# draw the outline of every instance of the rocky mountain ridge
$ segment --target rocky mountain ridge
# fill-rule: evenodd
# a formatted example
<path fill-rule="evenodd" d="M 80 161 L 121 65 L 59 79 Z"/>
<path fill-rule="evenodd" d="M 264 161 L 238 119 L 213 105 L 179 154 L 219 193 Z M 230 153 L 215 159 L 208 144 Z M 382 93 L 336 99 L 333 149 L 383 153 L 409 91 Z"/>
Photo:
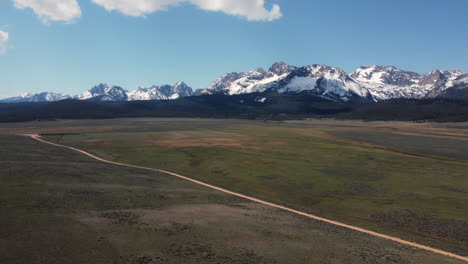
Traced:
<path fill-rule="evenodd" d="M 426 99 L 437 98 L 468 99 L 468 73 L 464 73 L 458 70 L 441 71 L 437 70 L 424 74 L 401 70 L 393 66 L 362 66 L 353 72 L 348 73 L 339 68 L 316 64 L 300 67 L 289 65 L 283 62 L 277 62 L 267 69 L 260 68 L 244 72 L 234 72 L 225 74 L 216 80 L 206 88 L 195 91 L 183 82 L 178 82 L 173 85 L 163 85 L 147 87 L 142 87 L 130 92 L 118 86 L 109 86 L 105 84 L 100 84 L 81 94 L 74 96 L 52 93 L 28 94 L 0 100 L 0 102 L 45 102 L 62 100 L 69 98 L 81 100 L 112 101 L 159 100 L 170 100 L 188 96 L 220 94 L 230 95 L 247 94 L 257 92 L 275 92 L 289 94 L 307 92 L 331 100 L 346 101 L 355 98 L 363 98 L 376 101 L 401 98 L 406 99 Z"/>
<path fill-rule="evenodd" d="M 148 88 L 140 87 L 135 90 L 130 92 L 118 86 L 111 86 L 102 83 L 93 87 L 89 90 L 81 94 L 73 96 L 61 94 L 57 94 L 52 92 L 45 92 L 37 94 L 28 93 L 15 97 L 7 98 L 0 101 L 4 103 L 35 102 L 49 102 L 58 101 L 66 99 L 89 100 L 96 101 L 126 101 L 149 100 L 168 100 L 175 99 L 180 97 L 189 96 L 193 94 L 192 88 L 180 81 L 173 85 L 168 85 L 152 86 Z"/>
<path fill-rule="evenodd" d="M 274 63 L 267 71 L 261 68 L 246 72 L 226 74 L 218 79 L 206 89 L 196 93 L 201 94 L 208 94 L 223 93 L 228 95 L 256 92 L 263 92 L 267 90 L 271 90 L 283 93 L 295 93 L 307 91 L 331 99 L 348 100 L 354 97 L 362 97 L 371 98 L 376 101 L 400 98 L 413 99 L 434 98 L 446 96 L 445 91 L 458 86 L 458 92 L 468 94 L 466 73 L 457 70 L 447 71 L 436 70 L 423 75 L 413 72 L 400 70 L 392 66 L 363 66 L 349 74 L 339 68 L 316 64 L 308 66 L 298 67 L 288 65 L 282 62 Z"/>

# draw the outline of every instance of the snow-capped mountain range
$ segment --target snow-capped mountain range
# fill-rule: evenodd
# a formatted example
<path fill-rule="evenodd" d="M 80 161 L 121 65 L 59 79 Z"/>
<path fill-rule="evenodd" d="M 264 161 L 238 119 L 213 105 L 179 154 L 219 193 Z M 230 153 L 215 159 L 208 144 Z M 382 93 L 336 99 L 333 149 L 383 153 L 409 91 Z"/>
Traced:
<path fill-rule="evenodd" d="M 23 102 L 45 102 L 58 101 L 70 98 L 68 95 L 61 94 L 50 92 L 45 92 L 36 94 L 30 93 L 25 93 L 18 96 L 13 97 L 0 100 L 0 102 L 16 103 Z"/>
<path fill-rule="evenodd" d="M 199 94 L 209 94 L 222 93 L 231 95 L 272 90 L 284 93 L 294 93 L 308 91 L 329 99 L 335 99 L 348 100 L 352 97 L 364 97 L 371 98 L 377 101 L 398 98 L 408 98 L 417 99 L 443 97 L 453 94 L 452 90 L 456 88 L 468 96 L 468 74 L 457 70 L 447 71 L 441 71 L 437 70 L 423 75 L 413 72 L 400 70 L 392 66 L 363 66 L 349 74 L 339 68 L 316 64 L 308 66 L 298 67 L 288 65 L 282 62 L 274 63 L 267 71 L 261 68 L 246 72 L 225 74 L 204 90 L 195 92 Z"/>
<path fill-rule="evenodd" d="M 413 72 L 400 70 L 392 66 L 362 66 L 350 74 L 339 68 L 316 64 L 308 66 L 298 67 L 281 62 L 277 62 L 266 70 L 261 68 L 245 72 L 234 72 L 223 75 L 206 88 L 193 92 L 191 88 L 182 82 L 171 85 L 154 86 L 146 88 L 141 87 L 131 92 L 127 91 L 120 87 L 101 84 L 80 95 L 72 96 L 52 93 L 30 94 L 25 94 L 15 97 L 0 100 L 0 102 L 42 102 L 62 100 L 69 98 L 83 100 L 114 101 L 157 100 L 169 100 L 187 96 L 198 95 L 222 94 L 231 95 L 271 91 L 282 93 L 290 93 L 309 92 L 333 100 L 348 100 L 352 98 L 367 98 L 376 101 L 399 98 L 415 99 L 434 98 L 458 98 L 468 99 L 468 74 L 457 70 L 445 71 L 436 70 L 423 75 Z"/>
<path fill-rule="evenodd" d="M 52 92 L 45 92 L 37 94 L 28 93 L 15 97 L 7 98 L 0 101 L 4 103 L 35 102 L 50 102 L 68 99 L 103 101 L 125 101 L 148 100 L 169 100 L 187 96 L 191 96 L 193 92 L 191 88 L 181 81 L 173 85 L 152 86 L 148 88 L 140 87 L 133 91 L 128 91 L 118 86 L 110 86 L 106 84 L 100 84 L 93 87 L 89 90 L 81 94 L 73 96 L 61 94 L 57 94 Z"/>

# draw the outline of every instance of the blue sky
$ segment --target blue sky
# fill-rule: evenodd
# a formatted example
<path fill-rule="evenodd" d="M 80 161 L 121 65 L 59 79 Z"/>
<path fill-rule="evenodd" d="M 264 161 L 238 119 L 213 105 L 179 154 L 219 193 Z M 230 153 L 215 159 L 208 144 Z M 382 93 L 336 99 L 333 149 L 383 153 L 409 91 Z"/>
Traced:
<path fill-rule="evenodd" d="M 26 92 L 52 91 L 73 94 L 80 93 L 101 82 L 119 85 L 131 91 L 138 86 L 173 83 L 181 79 L 194 88 L 204 88 L 225 72 L 244 71 L 260 67 L 266 68 L 276 61 L 281 61 L 298 66 L 313 64 L 324 64 L 339 67 L 349 72 L 362 65 L 393 65 L 399 68 L 423 73 L 436 69 L 459 69 L 468 73 L 468 1 L 460 0 L 435 1 L 431 0 L 397 0 L 387 1 L 365 0 L 343 0 L 327 1 L 305 0 L 264 0 L 207 0 L 16 0 L 16 3 L 0 3 L 0 32 L 8 33 L 7 37 L 0 33 L 0 98 Z M 71 6 L 58 8 L 56 2 L 67 2 Z M 180 2 L 175 5 L 163 6 L 159 3 Z M 136 2 L 147 3 L 138 8 L 134 6 Z"/>

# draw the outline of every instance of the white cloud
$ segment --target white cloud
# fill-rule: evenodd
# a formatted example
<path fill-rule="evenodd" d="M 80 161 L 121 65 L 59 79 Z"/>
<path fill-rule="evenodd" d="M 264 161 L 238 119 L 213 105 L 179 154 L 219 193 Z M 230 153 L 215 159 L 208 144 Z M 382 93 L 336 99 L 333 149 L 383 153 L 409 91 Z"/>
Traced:
<path fill-rule="evenodd" d="M 92 2 L 105 8 L 106 10 L 111 11 L 117 10 L 126 15 L 133 16 L 143 16 L 157 11 L 166 10 L 169 6 L 173 6 L 185 1 L 186 0 L 91 0 Z"/>
<path fill-rule="evenodd" d="M 269 10 L 265 8 L 265 0 L 190 0 L 193 4 L 197 5 L 200 9 L 210 11 L 220 11 L 232 15 L 244 17 L 249 20 L 258 21 L 263 20 L 268 21 L 272 21 L 281 18 L 282 14 L 279 5 L 276 4 Z"/>
<path fill-rule="evenodd" d="M 17 8 L 22 9 L 29 8 L 33 9 L 34 13 L 46 24 L 50 21 L 59 21 L 72 22 L 81 16 L 81 10 L 77 0 L 15 0 L 13 5 Z"/>
<path fill-rule="evenodd" d="M 202 10 L 208 11 L 223 12 L 227 14 L 236 16 L 243 17 L 250 21 L 272 21 L 280 18 L 282 15 L 279 5 L 275 4 L 269 10 L 265 6 L 265 0 L 90 0 L 94 3 L 103 7 L 109 11 L 118 11 L 126 15 L 138 17 L 159 11 L 168 9 L 169 7 L 176 6 L 182 3 L 190 3 Z M 70 23 L 81 16 L 81 8 L 76 0 L 14 0 L 14 7 L 21 9 L 31 8 L 38 17 L 46 24 L 52 21 L 62 21 Z"/>
<path fill-rule="evenodd" d="M 0 29 L 0 54 L 5 54 L 8 49 L 7 43 L 9 39 L 9 33 L 4 31 L 1 31 Z"/>
<path fill-rule="evenodd" d="M 90 0 L 93 2 L 105 8 L 106 10 L 111 11 L 117 10 L 126 15 L 133 16 L 143 16 L 157 11 L 166 10 L 171 6 L 175 6 L 185 2 L 187 2 L 195 5 L 202 10 L 222 12 L 231 15 L 243 17 L 251 21 L 272 21 L 280 18 L 282 15 L 279 5 L 273 5 L 270 11 L 265 6 L 265 0 Z"/>

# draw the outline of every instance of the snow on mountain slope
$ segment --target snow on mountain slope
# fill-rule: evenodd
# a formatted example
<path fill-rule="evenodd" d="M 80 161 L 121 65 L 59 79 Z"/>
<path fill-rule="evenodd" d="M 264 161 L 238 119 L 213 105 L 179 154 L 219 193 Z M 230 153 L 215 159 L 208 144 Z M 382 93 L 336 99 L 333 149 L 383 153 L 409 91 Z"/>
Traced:
<path fill-rule="evenodd" d="M 175 99 L 180 97 L 193 95 L 192 89 L 183 82 L 178 82 L 172 86 L 170 85 L 154 86 L 147 88 L 140 87 L 136 90 L 129 92 L 118 86 L 110 86 L 106 84 L 100 84 L 92 88 L 88 91 L 73 98 L 83 100 L 115 101 L 149 100 L 164 100 Z"/>
<path fill-rule="evenodd" d="M 219 78 L 206 89 L 199 92 L 201 94 L 207 94 L 222 93 L 230 95 L 257 92 L 262 92 L 270 88 L 272 84 L 286 77 L 292 70 L 297 69 L 294 67 L 281 62 L 273 64 L 266 72 L 263 68 L 260 68 L 246 72 L 236 73 L 228 73 Z"/>
<path fill-rule="evenodd" d="M 462 74 L 457 77 L 457 78 L 452 81 L 454 85 L 468 84 L 468 73 L 464 74 Z"/>
<path fill-rule="evenodd" d="M 38 94 L 26 93 L 18 96 L 0 100 L 0 103 L 38 102 L 51 102 L 66 99 L 88 100 L 103 101 L 118 101 L 141 100 L 168 100 L 193 95 L 193 91 L 188 85 L 181 81 L 180 81 L 173 85 L 154 86 L 147 88 L 139 88 L 135 91 L 129 92 L 118 86 L 110 86 L 102 83 L 93 87 L 89 90 L 81 94 L 73 96 L 48 92 Z"/>
<path fill-rule="evenodd" d="M 277 83 L 275 89 L 280 92 L 294 92 L 309 91 L 322 96 L 335 99 L 336 98 L 346 100 L 353 96 L 366 97 L 368 93 L 366 89 L 362 89 L 360 85 L 345 72 L 338 68 L 315 64 L 314 65 L 297 68 L 288 74 L 284 79 Z"/>
<path fill-rule="evenodd" d="M 466 74 L 457 75 L 459 76 L 452 80 L 453 76 L 449 79 L 449 83 L 453 84 L 454 85 L 448 87 L 437 94 L 437 97 L 446 98 L 468 99 L 468 73 L 464 73 Z"/>
<path fill-rule="evenodd" d="M 192 89 L 183 82 L 180 81 L 173 85 L 152 86 L 148 88 L 141 87 L 134 91 L 128 93 L 128 100 L 169 100 L 176 99 L 182 97 L 191 96 L 193 93 Z"/>
<path fill-rule="evenodd" d="M 354 79 L 370 92 L 374 98 L 380 100 L 396 98 L 415 98 L 417 99 L 429 97 L 437 97 L 437 95 L 446 89 L 452 86 L 455 79 L 463 73 L 459 71 L 433 71 L 424 75 L 421 75 L 413 72 L 403 71 L 391 66 L 362 66 L 350 75 Z"/>
<path fill-rule="evenodd" d="M 164 89 L 164 86 L 153 86 L 148 88 L 140 87 L 136 90 L 129 92 L 128 95 L 129 100 L 133 101 L 140 100 L 157 100 L 161 99 L 166 100 L 169 98 L 166 95 L 161 92 L 161 89 Z"/>
<path fill-rule="evenodd" d="M 230 73 L 223 76 L 214 82 L 205 90 L 200 94 L 207 94 L 222 93 L 230 95 L 257 92 L 262 92 L 269 89 L 275 90 L 279 92 L 291 92 L 311 91 L 323 96 L 335 98 L 346 99 L 351 96 L 367 96 L 367 90 L 361 88 L 359 84 L 349 77 L 348 74 L 340 69 L 321 65 L 316 65 L 301 67 L 290 66 L 282 62 L 279 62 L 274 64 L 266 71 L 261 68 L 241 73 Z"/>
<path fill-rule="evenodd" d="M 140 100 L 170 100 L 185 96 L 219 94 L 232 95 L 259 92 L 272 91 L 283 93 L 293 93 L 308 92 L 326 98 L 334 100 L 348 100 L 355 97 L 371 98 L 375 101 L 399 98 L 415 99 L 443 97 L 448 98 L 459 98 L 456 96 L 468 94 L 468 74 L 457 70 L 447 71 L 436 70 L 423 75 L 413 72 L 400 70 L 392 66 L 362 66 L 350 74 L 339 68 L 316 64 L 302 67 L 295 67 L 282 62 L 277 62 L 267 70 L 260 68 L 244 72 L 234 72 L 223 75 L 206 88 L 194 91 L 182 81 L 172 85 L 151 86 L 147 88 L 141 87 L 134 91 L 129 92 L 120 87 L 103 84 L 98 85 L 86 92 L 71 98 L 82 100 L 117 101 Z M 0 102 L 44 102 L 62 100 L 70 97 L 66 95 L 50 93 L 42 93 L 40 94 L 27 94 L 2 100 Z"/>
<path fill-rule="evenodd" d="M 350 75 L 350 76 L 358 82 L 378 85 L 410 86 L 417 83 L 420 76 L 418 73 L 400 70 L 392 66 L 362 66 Z"/>
<path fill-rule="evenodd" d="M 376 100 L 383 100 L 397 98 L 435 98 L 445 90 L 455 85 L 456 79 L 464 73 L 457 71 L 434 71 L 424 75 L 408 71 L 403 71 L 392 66 L 363 66 L 349 74 L 338 68 L 315 64 L 310 66 L 296 67 L 280 62 L 275 64 L 266 71 L 261 68 L 246 72 L 225 74 L 214 82 L 206 89 L 196 94 L 206 94 L 223 93 L 228 95 L 266 91 L 271 90 L 286 93 L 296 93 L 306 91 L 311 92 L 326 98 L 334 99 L 347 100 L 353 97 L 367 97 Z"/>
<path fill-rule="evenodd" d="M 58 101 L 70 98 L 70 96 L 58 93 L 48 92 L 44 92 L 36 94 L 30 93 L 25 93 L 18 96 L 4 99 L 0 100 L 1 103 L 10 103 L 31 102 L 49 102 Z"/>
<path fill-rule="evenodd" d="M 433 98 L 438 97 L 446 90 L 454 86 L 455 84 L 455 80 L 463 74 L 462 72 L 457 70 L 447 71 L 442 71 L 436 70 L 422 76 L 420 83 L 421 86 L 429 86 L 431 90 L 427 93 L 426 97 Z"/>
<path fill-rule="evenodd" d="M 82 100 L 88 100 L 109 101 L 126 101 L 128 98 L 127 93 L 123 88 L 116 86 L 110 86 L 106 84 L 100 84 L 98 85 L 93 87 L 89 90 L 81 94 L 74 97 L 75 99 Z"/>
<path fill-rule="evenodd" d="M 400 70 L 392 66 L 362 66 L 349 76 L 354 79 L 364 88 L 368 90 L 373 97 L 379 100 L 404 97 L 402 98 L 423 98 L 431 88 L 429 85 L 422 87 L 418 84 L 421 76 L 417 73 Z"/>

